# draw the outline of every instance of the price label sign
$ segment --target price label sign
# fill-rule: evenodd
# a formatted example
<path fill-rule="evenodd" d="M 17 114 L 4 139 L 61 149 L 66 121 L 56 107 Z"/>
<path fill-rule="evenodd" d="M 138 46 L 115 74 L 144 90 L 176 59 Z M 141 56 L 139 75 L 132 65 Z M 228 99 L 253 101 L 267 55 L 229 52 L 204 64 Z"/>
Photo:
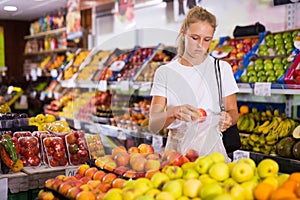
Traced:
<path fill-rule="evenodd" d="M 237 150 L 233 152 L 233 161 L 235 162 L 241 159 L 242 158 L 250 158 L 250 152 L 239 150 Z"/>
<path fill-rule="evenodd" d="M 106 91 L 107 89 L 107 81 L 105 80 L 100 80 L 97 86 L 97 89 L 100 91 Z"/>
<path fill-rule="evenodd" d="M 7 200 L 8 198 L 8 194 L 7 196 L 8 192 L 8 179 L 6 178 L 1 178 L 0 181 L 0 186 L 1 184 L 0 191 L 1 196 L 0 194 L 0 200 Z"/>
<path fill-rule="evenodd" d="M 256 84 L 255 82 L 254 89 L 254 94 L 257 96 L 271 96 L 271 83 L 269 82 L 257 82 Z"/>
<path fill-rule="evenodd" d="M 65 170 L 65 175 L 68 176 L 75 176 L 77 172 L 78 168 L 78 167 L 74 168 L 69 168 Z"/>

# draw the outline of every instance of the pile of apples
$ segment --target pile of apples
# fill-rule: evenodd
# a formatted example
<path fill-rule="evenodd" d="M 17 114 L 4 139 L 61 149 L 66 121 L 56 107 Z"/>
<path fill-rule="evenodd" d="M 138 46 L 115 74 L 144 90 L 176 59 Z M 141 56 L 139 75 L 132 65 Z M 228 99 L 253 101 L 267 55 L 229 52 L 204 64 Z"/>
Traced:
<path fill-rule="evenodd" d="M 283 179 L 287 175 L 278 175 L 279 166 L 273 159 L 263 159 L 256 167 L 256 163 L 251 158 L 243 158 L 236 162 L 225 163 L 225 159 L 222 154 L 215 152 L 207 156 L 202 156 L 196 159 L 195 162 L 189 162 L 185 163 L 181 166 L 169 166 L 160 172 L 155 173 L 150 179 L 146 178 L 140 178 L 135 180 L 131 180 L 125 183 L 123 189 L 115 188 L 108 191 L 104 197 L 104 199 L 108 200 L 112 199 L 116 200 L 129 199 L 160 199 L 164 200 L 187 199 L 201 199 L 205 200 L 212 199 L 255 199 L 254 192 L 259 183 L 266 180 L 268 182 L 272 180 L 279 181 Z"/>
<path fill-rule="evenodd" d="M 119 146 L 114 148 L 111 155 L 107 155 L 100 157 L 95 160 L 95 165 L 100 168 L 113 172 L 121 177 L 130 178 L 151 177 L 155 173 L 161 170 L 170 165 L 175 166 L 181 166 L 183 163 L 193 161 L 198 157 L 198 152 L 190 148 L 184 156 L 179 152 L 172 150 L 165 151 L 160 154 L 154 151 L 153 146 L 143 143 L 137 146 L 133 146 L 127 149 L 123 146 Z"/>

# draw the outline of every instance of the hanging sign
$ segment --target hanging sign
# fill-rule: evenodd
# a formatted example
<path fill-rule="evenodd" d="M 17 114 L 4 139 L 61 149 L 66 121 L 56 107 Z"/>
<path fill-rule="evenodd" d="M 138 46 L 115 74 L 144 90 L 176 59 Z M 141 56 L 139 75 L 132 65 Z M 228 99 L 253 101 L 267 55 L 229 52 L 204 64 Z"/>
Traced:
<path fill-rule="evenodd" d="M 80 4 L 80 0 L 68 0 L 67 5 L 66 23 L 67 33 L 67 39 L 70 40 L 79 41 L 79 38 L 82 37 L 83 34 L 81 28 L 81 23 Z"/>

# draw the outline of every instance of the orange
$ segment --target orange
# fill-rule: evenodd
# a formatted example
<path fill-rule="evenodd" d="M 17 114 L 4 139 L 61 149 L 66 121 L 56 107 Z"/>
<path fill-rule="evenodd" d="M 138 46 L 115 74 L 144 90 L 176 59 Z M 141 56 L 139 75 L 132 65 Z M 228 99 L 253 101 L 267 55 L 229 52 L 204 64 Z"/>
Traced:
<path fill-rule="evenodd" d="M 272 185 L 268 183 L 262 182 L 260 183 L 255 187 L 254 191 L 254 195 L 255 199 L 260 200 L 268 200 L 272 194 L 275 190 L 275 187 Z"/>
<path fill-rule="evenodd" d="M 96 200 L 96 197 L 94 193 L 90 191 L 83 191 L 79 192 L 76 196 L 76 200 Z"/>
<path fill-rule="evenodd" d="M 241 114 L 245 114 L 249 113 L 249 107 L 247 105 L 244 105 L 240 106 L 239 110 Z"/>
<path fill-rule="evenodd" d="M 293 172 L 291 175 L 290 173 L 289 180 L 293 180 L 299 183 L 300 183 L 300 172 Z"/>
<path fill-rule="evenodd" d="M 295 190 L 297 186 L 298 185 L 296 181 L 288 179 L 287 181 L 282 184 L 280 188 L 283 188 L 289 191 L 294 193 Z"/>
<path fill-rule="evenodd" d="M 289 200 L 296 199 L 296 195 L 293 192 L 286 188 L 278 188 L 276 191 L 275 190 L 271 196 L 271 199 L 269 200 Z"/>

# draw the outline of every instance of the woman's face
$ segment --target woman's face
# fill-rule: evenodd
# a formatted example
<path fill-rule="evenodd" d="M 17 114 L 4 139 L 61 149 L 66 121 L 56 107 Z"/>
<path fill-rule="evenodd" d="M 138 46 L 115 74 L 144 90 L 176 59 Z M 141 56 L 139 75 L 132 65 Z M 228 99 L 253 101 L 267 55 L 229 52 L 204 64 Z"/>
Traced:
<path fill-rule="evenodd" d="M 188 56 L 192 58 L 197 58 L 201 56 L 206 55 L 210 46 L 214 33 L 214 29 L 208 22 L 204 21 L 198 21 L 198 22 L 191 24 L 190 25 L 187 29 L 185 35 L 185 50 L 184 55 Z"/>

